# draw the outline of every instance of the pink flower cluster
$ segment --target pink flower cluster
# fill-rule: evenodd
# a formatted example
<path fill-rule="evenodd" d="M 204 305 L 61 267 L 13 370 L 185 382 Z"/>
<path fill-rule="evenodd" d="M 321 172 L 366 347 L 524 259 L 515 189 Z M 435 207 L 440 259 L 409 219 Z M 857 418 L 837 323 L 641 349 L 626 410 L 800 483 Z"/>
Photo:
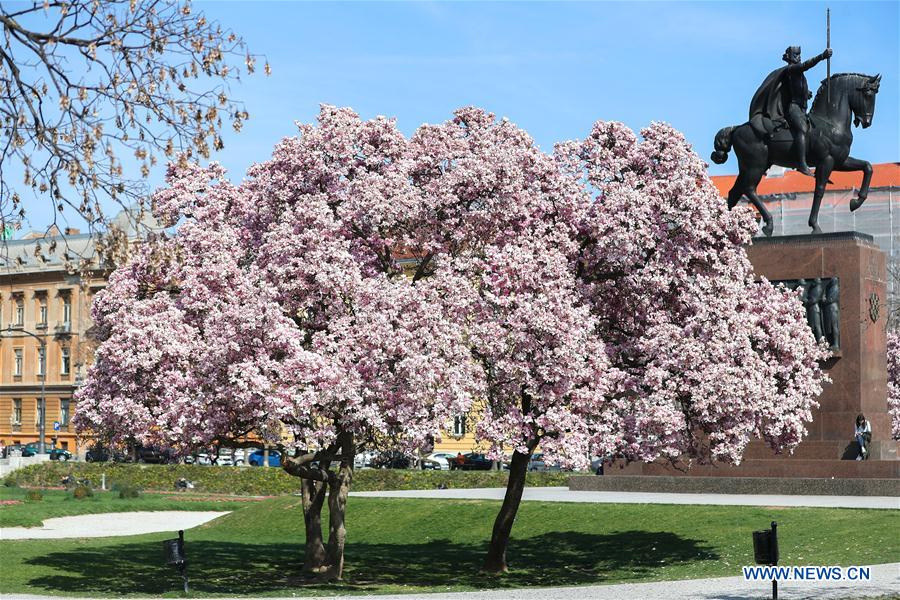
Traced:
<path fill-rule="evenodd" d="M 524 131 L 477 108 L 460 109 L 448 123 L 422 126 L 407 139 L 388 118 L 363 121 L 352 110 L 323 106 L 317 125 L 300 125 L 300 135 L 279 142 L 270 161 L 253 166 L 240 186 L 227 182 L 221 167 L 172 166 L 166 187 L 154 196 L 154 214 L 176 228 L 173 234 L 150 239 L 129 263 L 116 271 L 94 305 L 94 317 L 103 342 L 78 398 L 76 424 L 120 442 L 130 437 L 183 450 L 253 432 L 276 444 L 289 431 L 292 447 L 321 448 L 333 443 L 339 431 L 352 433 L 359 442 L 387 443 L 406 452 L 429 447 L 461 412 L 477 416 L 476 437 L 496 455 L 511 447 L 525 452 L 539 443 L 548 460 L 583 467 L 591 453 L 645 460 L 688 456 L 737 463 L 750 438 L 764 438 L 776 451 L 790 450 L 800 441 L 825 378 L 817 363 L 828 355 L 806 328 L 802 304 L 792 293 L 755 278 L 745 251 L 755 225 L 748 210 L 727 211 L 696 155 L 677 130 L 654 123 L 637 136 L 621 124 L 598 122 L 585 140 L 560 144 L 552 155 L 540 151 Z"/>
<path fill-rule="evenodd" d="M 621 373 L 609 401 L 598 414 L 592 444 L 602 452 L 646 461 L 688 455 L 736 464 L 750 438 L 762 437 L 777 451 L 791 450 L 801 439 L 825 377 L 817 364 L 829 354 L 815 342 L 804 322 L 802 304 L 789 291 L 756 280 L 744 248 L 756 226 L 749 210 L 728 211 L 706 173 L 706 167 L 677 130 L 658 122 L 641 131 L 641 139 L 621 123 L 597 122 L 585 141 L 558 145 L 557 156 L 567 172 L 581 174 L 595 195 L 585 219 L 580 223 L 578 267 L 581 272 L 580 288 L 598 321 L 610 361 Z"/>
<path fill-rule="evenodd" d="M 891 418 L 891 432 L 894 439 L 900 440 L 900 334 L 895 331 L 888 331 L 887 339 L 888 411 Z"/>

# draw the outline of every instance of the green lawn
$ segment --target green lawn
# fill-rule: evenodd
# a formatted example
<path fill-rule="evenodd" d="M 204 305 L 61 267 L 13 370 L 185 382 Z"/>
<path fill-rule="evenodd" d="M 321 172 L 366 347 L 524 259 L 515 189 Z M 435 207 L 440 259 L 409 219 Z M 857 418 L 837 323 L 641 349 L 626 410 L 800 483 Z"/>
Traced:
<path fill-rule="evenodd" d="M 299 573 L 303 552 L 303 521 L 298 497 L 280 497 L 246 504 L 231 514 L 186 533 L 192 591 L 194 595 L 311 595 L 318 594 L 457 591 L 480 588 L 593 584 L 738 575 L 741 565 L 752 564 L 751 532 L 778 520 L 782 564 L 873 564 L 896 561 L 900 555 L 900 515 L 895 511 L 879 510 L 649 505 L 611 505 L 523 502 L 513 533 L 509 556 L 512 572 L 500 578 L 477 573 L 499 502 L 487 501 L 352 498 L 348 505 L 348 542 L 344 583 L 325 586 L 305 582 Z M 47 541 L 5 541 L 0 593 L 24 593 L 104 596 L 155 595 L 178 596 L 180 583 L 174 571 L 162 565 L 161 541 L 172 534 L 153 534 L 123 538 Z M 137 509 L 159 499 L 143 498 L 128 508 Z"/>

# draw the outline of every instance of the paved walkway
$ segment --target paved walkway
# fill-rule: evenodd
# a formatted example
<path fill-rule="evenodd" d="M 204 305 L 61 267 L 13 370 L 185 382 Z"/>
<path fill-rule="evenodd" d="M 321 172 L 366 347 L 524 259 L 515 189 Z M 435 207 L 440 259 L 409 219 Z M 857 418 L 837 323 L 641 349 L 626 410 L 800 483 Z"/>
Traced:
<path fill-rule="evenodd" d="M 675 493 L 572 491 L 565 487 L 536 487 L 525 489 L 523 499 L 529 501 L 608 503 L 631 503 L 758 506 L 900 509 L 900 498 L 883 496 L 828 496 L 782 495 L 712 494 Z M 380 497 L 502 500 L 506 488 L 476 488 L 472 489 L 418 490 L 351 492 L 350 496 L 371 497 Z"/>
<path fill-rule="evenodd" d="M 184 530 L 199 526 L 229 512 L 169 511 L 148 511 L 146 512 L 127 512 L 80 515 L 46 519 L 41 527 L 16 527 L 0 528 L 0 540 L 43 539 L 127 536 L 140 534 Z"/>
<path fill-rule="evenodd" d="M 453 593 L 363 596 L 340 596 L 341 600 L 543 600 L 649 600 L 660 598 L 667 600 L 743 600 L 771 598 L 771 582 L 745 582 L 741 576 L 695 580 L 555 588 L 533 588 Z M 866 582 L 779 582 L 779 598 L 785 600 L 838 600 L 846 600 L 878 596 L 893 597 L 900 592 L 900 563 L 871 566 L 871 580 Z M 59 596 L 45 596 L 14 594 L 3 594 L 3 600 L 64 600 Z M 307 600 L 325 600 L 324 596 Z M 335 596 L 329 596 L 327 600 L 334 600 Z M 265 600 L 288 600 L 268 598 Z"/>

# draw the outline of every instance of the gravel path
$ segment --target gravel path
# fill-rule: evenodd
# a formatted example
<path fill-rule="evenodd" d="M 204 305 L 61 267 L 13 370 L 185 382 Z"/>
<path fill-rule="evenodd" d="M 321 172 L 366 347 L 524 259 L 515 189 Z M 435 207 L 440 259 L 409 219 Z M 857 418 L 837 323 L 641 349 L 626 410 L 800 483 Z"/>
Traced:
<path fill-rule="evenodd" d="M 523 499 L 541 501 L 591 503 L 639 503 L 662 504 L 723 505 L 800 507 L 900 509 L 900 498 L 883 496 L 832 496 L 776 495 L 715 494 L 623 492 L 572 491 L 565 487 L 537 487 L 525 489 Z M 506 488 L 474 488 L 468 489 L 380 491 L 368 492 L 351 492 L 351 496 L 370 497 L 380 497 L 502 500 Z"/>
<path fill-rule="evenodd" d="M 45 519 L 41 527 L 18 527 L 0 528 L 0 539 L 5 540 L 103 537 L 124 536 L 160 532 L 176 532 L 181 529 L 189 529 L 205 523 L 229 512 L 173 511 L 149 511 L 93 514 Z"/>
<path fill-rule="evenodd" d="M 533 588 L 455 593 L 443 593 L 412 595 L 340 596 L 341 600 L 411 600 L 415 599 L 442 600 L 648 600 L 656 599 L 673 600 L 743 600 L 771 598 L 771 584 L 767 582 L 746 582 L 740 577 L 721 578 L 644 583 L 554 588 Z M 785 600 L 846 600 L 878 596 L 894 597 L 900 593 L 900 563 L 871 566 L 871 580 L 867 582 L 779 582 L 779 598 Z M 3 600 L 64 600 L 59 596 L 46 596 L 15 594 L 3 594 Z M 324 597 L 306 598 L 310 600 L 324 600 Z M 268 597 L 266 600 L 287 600 Z"/>

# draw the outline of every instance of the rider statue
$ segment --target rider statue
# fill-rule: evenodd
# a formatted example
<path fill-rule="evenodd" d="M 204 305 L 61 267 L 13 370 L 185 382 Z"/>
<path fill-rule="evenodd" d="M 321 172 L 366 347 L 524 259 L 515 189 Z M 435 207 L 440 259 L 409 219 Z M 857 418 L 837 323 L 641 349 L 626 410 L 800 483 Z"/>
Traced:
<path fill-rule="evenodd" d="M 792 45 L 786 49 L 782 59 L 789 64 L 770 73 L 754 95 L 750 107 L 750 123 L 754 131 L 764 139 L 768 139 L 772 132 L 786 122 L 793 136 L 793 147 L 797 162 L 797 170 L 806 175 L 812 175 L 806 161 L 807 142 L 806 137 L 809 126 L 807 114 L 807 102 L 812 96 L 806 79 L 805 72 L 823 60 L 828 58 L 833 54 L 830 48 L 809 60 L 801 63 L 801 47 Z M 767 128 L 764 118 L 771 119 L 771 127 Z"/>

